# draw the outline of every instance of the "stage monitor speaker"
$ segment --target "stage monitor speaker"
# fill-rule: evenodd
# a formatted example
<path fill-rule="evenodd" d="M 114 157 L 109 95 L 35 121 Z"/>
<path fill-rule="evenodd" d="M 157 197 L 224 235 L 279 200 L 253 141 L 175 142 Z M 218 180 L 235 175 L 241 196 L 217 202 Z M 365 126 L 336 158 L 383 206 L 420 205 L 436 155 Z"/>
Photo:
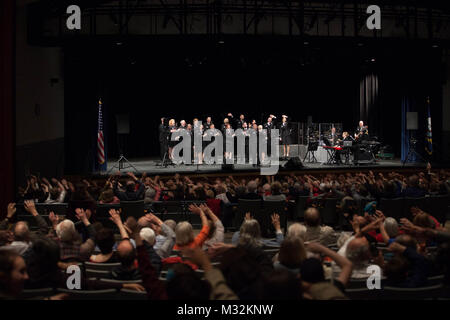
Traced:
<path fill-rule="evenodd" d="M 409 130 L 418 130 L 418 112 L 407 112 L 406 115 L 406 129 Z"/>
<path fill-rule="evenodd" d="M 293 157 L 288 160 L 286 164 L 284 164 L 283 168 L 288 169 L 302 169 L 303 167 L 303 165 L 301 159 L 298 157 Z"/>
<path fill-rule="evenodd" d="M 129 114 L 116 114 L 116 118 L 117 134 L 130 134 Z"/>

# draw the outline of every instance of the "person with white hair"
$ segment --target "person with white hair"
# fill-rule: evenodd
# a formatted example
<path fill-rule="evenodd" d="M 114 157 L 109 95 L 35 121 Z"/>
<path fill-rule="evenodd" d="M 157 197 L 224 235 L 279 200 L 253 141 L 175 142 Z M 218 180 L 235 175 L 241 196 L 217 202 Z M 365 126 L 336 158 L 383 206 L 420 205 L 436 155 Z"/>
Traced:
<path fill-rule="evenodd" d="M 231 241 L 233 245 L 246 245 L 260 247 L 264 246 L 279 247 L 284 240 L 284 236 L 281 229 L 280 224 L 280 219 L 279 215 L 275 213 L 271 217 L 276 233 L 276 240 L 263 239 L 261 235 L 261 230 L 259 222 L 251 217 L 250 213 L 246 213 L 245 219 L 241 226 L 240 230 L 234 233 Z"/>
<path fill-rule="evenodd" d="M 307 230 L 305 226 L 303 224 L 297 223 L 293 223 L 288 227 L 287 232 L 286 238 L 298 238 L 302 240 L 303 241 L 305 241 L 306 237 Z"/>
<path fill-rule="evenodd" d="M 64 262 L 70 262 L 75 261 L 80 262 L 89 260 L 95 248 L 95 242 L 96 232 L 94 226 L 89 222 L 84 209 L 77 208 L 75 211 L 77 217 L 83 224 L 86 229 L 89 238 L 83 242 L 80 235 L 77 231 L 74 223 L 70 220 L 66 219 L 58 223 L 58 218 L 53 214 L 49 217 L 53 225 L 57 241 L 60 247 L 60 260 Z"/>
<path fill-rule="evenodd" d="M 149 255 L 150 261 L 153 266 L 156 270 L 158 274 L 160 272 L 162 263 L 161 258 L 157 253 L 154 248 L 154 246 L 156 242 L 156 235 L 154 231 L 150 228 L 146 227 L 141 229 L 139 233 L 141 238 L 143 239 L 143 243 Z"/>
<path fill-rule="evenodd" d="M 144 227 L 142 230 L 146 229 L 150 229 L 153 233 L 153 237 L 148 230 L 145 232 L 149 237 L 147 242 L 150 243 L 157 255 L 162 259 L 169 257 L 173 247 L 175 243 L 175 234 L 174 229 L 176 224 L 173 220 L 169 220 L 164 222 L 157 217 L 153 214 L 149 213 L 139 219 L 138 224 L 139 226 Z M 140 236 L 145 240 L 144 236 Z M 173 221 L 174 225 L 171 225 Z"/>
<path fill-rule="evenodd" d="M 262 200 L 262 196 L 258 195 L 257 193 L 258 185 L 256 181 L 252 180 L 247 183 L 247 192 L 243 195 L 241 197 L 242 199 L 257 200 Z"/>

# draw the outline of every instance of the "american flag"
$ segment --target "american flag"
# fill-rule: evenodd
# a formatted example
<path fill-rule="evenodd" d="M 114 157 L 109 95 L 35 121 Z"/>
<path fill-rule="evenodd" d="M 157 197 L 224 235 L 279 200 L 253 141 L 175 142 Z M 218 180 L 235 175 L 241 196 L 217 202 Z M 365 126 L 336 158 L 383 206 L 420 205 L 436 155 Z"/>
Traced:
<path fill-rule="evenodd" d="M 98 124 L 97 145 L 97 156 L 98 162 L 100 166 L 100 171 L 102 171 L 106 170 L 105 166 L 104 166 L 106 162 L 105 151 L 104 141 L 103 124 L 102 102 L 99 99 L 98 114 Z"/>

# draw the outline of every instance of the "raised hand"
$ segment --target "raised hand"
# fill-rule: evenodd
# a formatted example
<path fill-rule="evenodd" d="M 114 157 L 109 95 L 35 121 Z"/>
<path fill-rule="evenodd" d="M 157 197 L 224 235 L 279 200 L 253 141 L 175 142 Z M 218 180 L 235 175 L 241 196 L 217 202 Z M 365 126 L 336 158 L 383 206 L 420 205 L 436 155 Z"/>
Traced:
<path fill-rule="evenodd" d="M 110 218 L 110 220 L 114 222 L 117 225 L 122 224 L 122 221 L 120 216 L 120 212 L 117 210 L 113 208 L 109 210 Z"/>
<path fill-rule="evenodd" d="M 272 224 L 273 224 L 276 230 L 280 230 L 281 229 L 280 224 L 280 216 L 276 213 L 275 213 L 271 215 Z"/>
<path fill-rule="evenodd" d="M 52 210 L 49 214 L 49 219 L 52 224 L 52 225 L 56 225 L 58 223 L 59 219 L 57 215 L 55 215 L 55 214 Z"/>
<path fill-rule="evenodd" d="M 7 218 L 9 219 L 13 217 L 16 212 L 17 208 L 16 210 L 16 204 L 14 203 L 9 203 L 7 207 Z"/>
<path fill-rule="evenodd" d="M 24 202 L 24 206 L 25 210 L 33 215 L 37 215 L 38 214 L 36 209 L 35 204 L 33 200 L 25 200 Z"/>
<path fill-rule="evenodd" d="M 195 204 L 191 204 L 189 207 L 189 211 L 194 212 L 192 213 L 200 214 L 202 210 L 196 205 Z"/>

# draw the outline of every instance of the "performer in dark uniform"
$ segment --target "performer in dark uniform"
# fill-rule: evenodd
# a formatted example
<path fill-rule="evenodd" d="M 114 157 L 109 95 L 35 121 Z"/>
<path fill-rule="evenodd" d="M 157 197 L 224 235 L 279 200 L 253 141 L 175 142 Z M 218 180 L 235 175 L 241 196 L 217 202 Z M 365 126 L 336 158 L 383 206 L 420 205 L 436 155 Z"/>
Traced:
<path fill-rule="evenodd" d="M 245 140 L 245 162 L 246 164 L 249 160 L 249 130 L 248 126 L 246 122 L 243 122 L 242 127 L 243 133 Z"/>
<path fill-rule="evenodd" d="M 168 135 L 167 128 L 165 124 L 165 118 L 161 118 L 161 124 L 160 124 L 158 129 L 159 135 L 160 151 L 160 155 L 162 161 L 164 158 L 165 153 L 168 151 Z"/>
<path fill-rule="evenodd" d="M 289 158 L 291 139 L 291 130 L 289 122 L 287 120 L 288 117 L 285 115 L 282 116 L 282 121 L 280 125 L 280 137 L 281 143 L 283 146 L 283 158 Z"/>
<path fill-rule="evenodd" d="M 271 153 L 271 142 L 270 144 L 271 138 L 271 130 L 275 128 L 275 121 L 276 117 L 274 115 L 270 115 L 268 119 L 267 118 L 267 123 L 264 124 L 263 128 L 267 130 L 266 134 L 267 146 L 267 155 L 270 155 Z"/>
<path fill-rule="evenodd" d="M 245 121 L 245 118 L 243 114 L 241 114 L 239 118 L 236 122 L 236 129 L 244 128 L 243 127 L 243 125 Z"/>
<path fill-rule="evenodd" d="M 205 131 L 209 129 L 210 129 L 210 128 L 213 123 L 211 119 L 211 117 L 207 117 L 206 122 L 204 125 L 204 129 Z"/>
<path fill-rule="evenodd" d="M 228 118 L 224 118 L 223 124 L 221 126 L 221 130 L 222 134 L 226 134 L 225 133 L 227 129 L 227 127 L 230 123 L 230 127 L 231 126 L 230 122 Z"/>
<path fill-rule="evenodd" d="M 358 139 L 363 135 L 367 133 L 367 127 L 365 126 L 363 121 L 360 121 L 358 126 L 355 131 L 355 139 Z"/>
<path fill-rule="evenodd" d="M 337 128 L 333 127 L 331 129 L 330 137 L 329 135 L 329 140 L 331 144 L 331 146 L 337 146 L 338 144 L 338 142 L 339 138 L 337 132 L 336 134 L 336 129 Z"/>
<path fill-rule="evenodd" d="M 169 121 L 169 125 L 168 129 L 169 133 L 169 146 L 168 151 L 169 159 L 172 160 L 173 158 L 173 154 L 172 156 L 173 147 L 179 142 L 177 141 L 172 141 L 171 137 L 172 133 L 176 132 L 178 128 L 177 127 L 174 119 L 170 119 Z"/>
<path fill-rule="evenodd" d="M 258 126 L 255 121 L 255 123 L 252 124 L 252 130 L 249 130 L 248 137 L 249 135 L 249 141 L 255 141 L 256 145 L 256 155 L 254 153 L 250 153 L 250 145 L 249 148 L 249 160 L 252 164 L 253 166 L 257 166 L 257 165 L 259 161 L 259 152 L 258 133 Z"/>
<path fill-rule="evenodd" d="M 226 124 L 225 130 L 223 133 L 223 140 L 225 156 L 225 159 L 233 159 L 234 149 L 233 151 L 234 147 L 233 140 L 228 140 L 230 139 L 226 137 L 229 137 L 234 138 L 234 133 L 230 123 L 228 121 Z"/>

